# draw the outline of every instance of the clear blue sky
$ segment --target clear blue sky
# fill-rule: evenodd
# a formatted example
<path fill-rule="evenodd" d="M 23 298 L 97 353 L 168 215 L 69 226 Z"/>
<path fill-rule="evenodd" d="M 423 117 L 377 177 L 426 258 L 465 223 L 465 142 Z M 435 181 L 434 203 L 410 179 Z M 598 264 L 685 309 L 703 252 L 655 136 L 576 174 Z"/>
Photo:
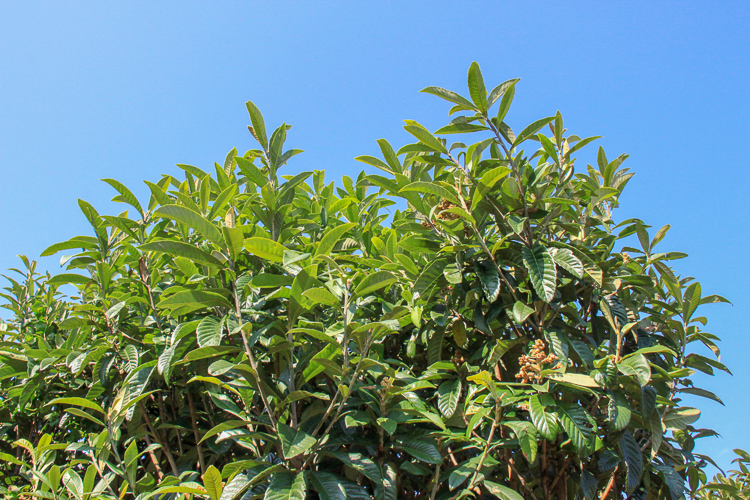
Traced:
<path fill-rule="evenodd" d="M 293 123 L 287 144 L 307 151 L 293 160 L 289 171 L 325 169 L 330 180 L 357 173 L 363 166 L 351 158 L 363 154 L 379 154 L 375 140 L 384 136 L 398 145 L 407 142 L 402 119 L 415 119 L 434 129 L 447 122 L 447 103 L 417 91 L 431 84 L 464 92 L 468 65 L 478 60 L 489 87 L 512 77 L 521 77 L 509 120 L 514 129 L 561 110 L 568 130 L 581 136 L 604 135 L 600 142 L 611 157 L 627 151 L 631 156 L 627 163 L 636 173 L 623 198 L 618 218 L 638 217 L 657 227 L 670 222 L 672 229 L 661 247 L 691 254 L 677 269 L 702 281 L 704 293 L 721 293 L 734 303 L 710 308 L 708 330 L 722 337 L 723 359 L 736 376 L 696 377 L 697 382 L 723 397 L 726 407 L 705 400 L 700 424 L 718 430 L 724 438 L 700 441 L 698 448 L 728 465 L 733 447 L 750 448 L 748 388 L 750 384 L 748 336 L 748 196 L 750 41 L 750 5 L 747 1 L 575 2 L 495 2 L 140 2 L 1 2 L 0 7 L 0 170 L 2 174 L 0 270 L 18 265 L 17 253 L 34 257 L 51 244 L 89 231 L 75 201 L 81 197 L 108 214 L 125 209 L 108 201 L 116 193 L 97 179 L 113 177 L 145 196 L 144 179 L 157 180 L 161 173 L 177 173 L 175 163 L 189 163 L 208 169 L 234 146 L 243 151 L 252 147 L 244 101 L 253 100 L 264 113 L 268 124 Z M 58 271 L 57 258 L 42 259 L 43 268 Z"/>

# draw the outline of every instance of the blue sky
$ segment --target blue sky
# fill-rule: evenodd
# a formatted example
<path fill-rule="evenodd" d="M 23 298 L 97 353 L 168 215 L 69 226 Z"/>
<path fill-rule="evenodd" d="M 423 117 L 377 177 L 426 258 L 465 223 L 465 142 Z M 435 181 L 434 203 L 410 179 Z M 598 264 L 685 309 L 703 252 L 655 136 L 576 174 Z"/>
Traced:
<path fill-rule="evenodd" d="M 718 430 L 724 438 L 700 441 L 697 448 L 728 466 L 732 447 L 750 448 L 745 419 L 750 411 L 746 389 L 750 384 L 746 319 L 750 298 L 748 294 L 748 131 L 750 60 L 750 5 L 746 2 L 442 2 L 3 2 L 0 6 L 0 165 L 2 175 L 0 269 L 18 266 L 17 253 L 34 257 L 51 244 L 89 231 L 75 201 L 81 197 L 108 214 L 125 209 L 108 201 L 116 193 L 98 179 L 115 177 L 145 197 L 144 179 L 156 181 L 162 173 L 177 173 L 176 162 L 209 168 L 235 146 L 241 151 L 253 147 L 244 102 L 252 99 L 262 110 L 270 127 L 291 122 L 288 145 L 307 151 L 290 162 L 289 171 L 325 169 L 330 181 L 363 169 L 353 156 L 379 153 L 375 140 L 384 137 L 399 145 L 408 141 L 402 119 L 414 119 L 433 129 L 447 123 L 447 103 L 417 91 L 431 84 L 465 93 L 466 72 L 471 61 L 479 61 L 488 87 L 510 78 L 521 77 L 508 121 L 515 129 L 560 110 L 568 130 L 581 136 L 602 135 L 600 142 L 611 158 L 624 152 L 631 155 L 626 164 L 637 173 L 622 199 L 617 218 L 638 217 L 657 228 L 668 223 L 673 226 L 661 249 L 685 251 L 691 256 L 678 264 L 679 272 L 699 278 L 705 293 L 723 293 L 734 305 L 707 306 L 708 330 L 722 337 L 723 361 L 733 369 L 735 376 L 696 377 L 697 383 L 720 394 L 727 406 L 699 401 L 703 414 L 699 424 Z M 56 257 L 40 260 L 44 269 L 59 270 Z"/>

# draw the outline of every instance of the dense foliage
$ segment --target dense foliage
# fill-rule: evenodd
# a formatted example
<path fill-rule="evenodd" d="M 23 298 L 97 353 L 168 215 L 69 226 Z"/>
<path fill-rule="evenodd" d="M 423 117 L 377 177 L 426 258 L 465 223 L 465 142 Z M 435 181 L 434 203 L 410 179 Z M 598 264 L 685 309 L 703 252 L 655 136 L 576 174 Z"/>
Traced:
<path fill-rule="evenodd" d="M 434 133 L 408 119 L 405 128 L 417 141 L 396 151 L 381 139 L 382 158 L 356 158 L 383 171 L 327 184 L 322 171 L 280 176 L 280 169 L 300 151 L 284 147 L 289 125 L 282 125 L 268 137 L 260 110 L 248 102 L 252 134 L 261 147 L 240 155 L 234 149 L 212 174 L 182 164 L 183 180 L 168 174 L 148 186 L 152 195 L 144 205 L 119 181 L 106 179 L 130 210 L 115 216 L 101 215 L 89 203 L 78 201 L 93 233 L 50 246 L 43 255 L 62 253 L 63 275 L 39 275 L 31 261 L 11 276 L 5 297 L 13 315 L 6 323 L 0 355 L 0 470 L 7 496 L 90 499 L 203 497 L 213 499 L 454 499 L 677 498 L 706 479 L 701 469 L 709 459 L 692 453 L 695 439 L 714 432 L 693 427 L 701 412 L 680 402 L 685 393 L 719 399 L 691 383 L 692 374 L 722 369 L 715 336 L 704 331 L 699 306 L 725 299 L 703 295 L 696 280 L 676 276 L 669 263 L 686 255 L 655 250 L 669 226 L 653 231 L 640 220 L 613 221 L 612 212 L 632 173 L 622 166 L 625 155 L 610 160 L 600 148 L 594 166 L 574 167 L 576 155 L 594 139 L 568 135 L 560 114 L 539 120 L 515 134 L 505 121 L 517 80 L 507 81 L 488 93 L 476 62 L 468 74 L 470 99 L 434 86 L 423 90 L 451 102 L 458 117 Z M 450 134 L 481 138 L 467 145 L 438 138 Z"/>
<path fill-rule="evenodd" d="M 701 500 L 730 500 L 734 499 L 745 500 L 750 499 L 750 454 L 740 449 L 734 449 L 737 456 L 732 462 L 738 466 L 738 469 L 730 470 L 728 474 L 717 474 L 712 481 L 708 482 L 702 486 L 695 497 Z"/>

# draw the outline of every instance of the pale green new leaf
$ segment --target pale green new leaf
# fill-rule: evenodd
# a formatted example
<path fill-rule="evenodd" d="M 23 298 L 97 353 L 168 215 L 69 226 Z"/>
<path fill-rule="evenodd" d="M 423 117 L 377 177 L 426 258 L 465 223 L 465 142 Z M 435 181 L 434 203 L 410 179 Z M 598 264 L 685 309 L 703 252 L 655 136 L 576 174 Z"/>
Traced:
<path fill-rule="evenodd" d="M 264 259 L 274 262 L 283 262 L 284 253 L 286 249 L 283 245 L 271 239 L 260 237 L 251 237 L 244 240 L 244 247 L 252 254 Z"/>
<path fill-rule="evenodd" d="M 222 493 L 222 482 L 221 473 L 212 465 L 207 468 L 207 469 L 203 476 L 203 481 L 204 487 L 212 500 L 220 500 Z"/>

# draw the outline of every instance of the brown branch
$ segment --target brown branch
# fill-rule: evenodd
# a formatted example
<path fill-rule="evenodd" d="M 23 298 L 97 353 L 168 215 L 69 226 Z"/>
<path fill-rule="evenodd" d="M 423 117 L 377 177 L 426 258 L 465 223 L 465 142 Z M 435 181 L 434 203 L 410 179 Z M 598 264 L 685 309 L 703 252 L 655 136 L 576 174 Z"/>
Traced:
<path fill-rule="evenodd" d="M 206 472 L 206 467 L 200 443 L 200 435 L 199 431 L 197 427 L 197 418 L 194 404 L 191 393 L 188 390 L 187 395 L 188 401 L 191 417 L 193 432 L 195 437 L 196 447 L 197 452 L 199 460 L 201 472 L 204 473 Z"/>
<path fill-rule="evenodd" d="M 154 438 L 161 447 L 163 452 L 167 458 L 173 473 L 175 477 L 179 477 L 179 474 L 177 466 L 173 456 L 170 451 L 167 443 L 161 441 L 160 435 L 159 435 L 154 428 L 148 416 L 145 406 L 142 401 L 140 403 L 141 411 L 144 420 L 149 430 L 152 434 Z"/>
<path fill-rule="evenodd" d="M 617 474 L 619 467 L 619 463 L 615 468 L 609 481 L 606 488 L 605 489 L 600 498 L 600 500 L 605 500 L 608 496 L 611 491 L 615 483 L 616 474 Z"/>
<path fill-rule="evenodd" d="M 513 474 L 517 476 L 522 487 L 533 500 L 537 500 L 536 496 L 527 484 L 524 478 L 516 468 L 511 460 L 509 464 Z"/>
<path fill-rule="evenodd" d="M 163 480 L 164 475 L 157 459 L 153 451 L 154 450 L 149 450 L 148 454 L 149 454 L 151 461 L 155 468 L 159 481 Z M 151 441 L 146 434 L 145 439 L 147 446 L 151 446 Z"/>
<path fill-rule="evenodd" d="M 550 490 L 554 490 L 555 487 L 558 483 L 563 477 L 571 460 L 571 456 L 567 456 L 557 476 L 550 487 Z"/>

